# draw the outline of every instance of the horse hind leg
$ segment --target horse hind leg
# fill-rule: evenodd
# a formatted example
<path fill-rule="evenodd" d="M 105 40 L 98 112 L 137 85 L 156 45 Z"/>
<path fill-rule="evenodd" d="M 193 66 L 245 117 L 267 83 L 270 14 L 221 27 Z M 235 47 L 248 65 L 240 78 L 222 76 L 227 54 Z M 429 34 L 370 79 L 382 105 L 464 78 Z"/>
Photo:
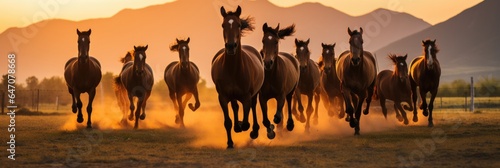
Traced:
<path fill-rule="evenodd" d="M 395 110 L 400 112 L 402 116 L 402 120 L 401 118 L 400 122 L 403 121 L 404 121 L 405 126 L 406 125 L 410 124 L 409 123 L 406 113 L 406 112 L 401 105 L 401 102 L 397 102 L 396 104 L 395 102 Z"/>
<path fill-rule="evenodd" d="M 75 113 L 77 112 L 77 108 L 75 95 L 73 89 L 68 86 L 69 93 L 71 94 L 72 98 L 72 112 Z"/>
<path fill-rule="evenodd" d="M 185 108 L 182 98 L 183 95 L 181 94 L 177 94 L 176 99 L 178 109 L 177 112 L 175 119 L 175 123 L 180 125 L 181 128 L 184 128 L 183 118 L 184 114 L 184 110 Z"/>
<path fill-rule="evenodd" d="M 396 115 L 396 117 L 400 123 L 401 122 L 404 120 L 401 114 L 400 113 L 399 107 L 401 106 L 400 103 L 401 102 L 394 102 L 394 108 Z M 401 113 L 403 112 L 405 111 L 401 111 Z"/>
<path fill-rule="evenodd" d="M 250 134 L 250 136 L 252 139 L 256 139 L 258 136 L 258 132 L 260 128 L 259 124 L 258 123 L 256 107 L 257 101 L 257 95 L 256 95 L 252 97 L 251 107 L 253 118 L 253 123 L 252 130 Z"/>
<path fill-rule="evenodd" d="M 291 105 L 293 96 L 293 91 L 286 96 L 288 115 L 287 125 L 287 129 L 288 131 L 292 131 L 294 128 L 294 122 L 292 116 L 292 109 Z"/>
<path fill-rule="evenodd" d="M 428 127 L 432 127 L 434 126 L 433 121 L 433 106 L 435 98 L 437 94 L 437 88 L 431 91 L 431 97 L 428 108 L 429 112 L 428 120 L 429 124 L 428 122 Z"/>
<path fill-rule="evenodd" d="M 185 110 L 187 103 L 192 96 L 192 94 L 188 93 L 185 95 L 185 99 L 182 102 L 182 106 L 178 106 L 180 107 L 179 110 L 179 114 L 180 124 L 181 128 L 185 128 L 184 122 L 184 118 Z M 182 97 L 181 95 L 181 99 L 182 101 Z"/>
<path fill-rule="evenodd" d="M 145 109 L 147 102 L 148 98 L 150 97 L 150 93 L 146 93 L 146 95 L 143 101 L 142 105 L 141 109 L 142 107 L 142 113 L 140 117 L 141 120 L 144 120 L 146 116 L 146 112 Z"/>
<path fill-rule="evenodd" d="M 342 96 L 338 96 L 337 99 L 338 100 L 336 100 L 340 110 L 339 115 L 338 114 L 339 119 L 341 119 L 345 117 L 345 112 L 346 114 L 344 107 L 344 100 Z"/>
<path fill-rule="evenodd" d="M 309 133 L 310 124 L 311 116 L 314 110 L 312 106 L 312 102 L 314 95 L 314 93 L 312 93 L 307 95 L 308 99 L 308 106 L 306 111 L 307 117 L 305 128 L 306 133 Z"/>
<path fill-rule="evenodd" d="M 232 149 L 234 144 L 232 140 L 231 134 L 232 122 L 230 116 L 229 118 L 228 103 L 229 101 L 224 97 L 220 95 L 219 96 L 219 103 L 223 111 L 224 117 L 224 125 L 226 130 L 227 138 L 227 149 Z"/>
<path fill-rule="evenodd" d="M 385 118 L 386 120 L 387 118 L 387 112 L 386 101 L 385 97 L 381 96 L 383 95 L 378 95 L 381 97 L 379 97 L 380 105 L 382 109 L 382 112 Z"/>

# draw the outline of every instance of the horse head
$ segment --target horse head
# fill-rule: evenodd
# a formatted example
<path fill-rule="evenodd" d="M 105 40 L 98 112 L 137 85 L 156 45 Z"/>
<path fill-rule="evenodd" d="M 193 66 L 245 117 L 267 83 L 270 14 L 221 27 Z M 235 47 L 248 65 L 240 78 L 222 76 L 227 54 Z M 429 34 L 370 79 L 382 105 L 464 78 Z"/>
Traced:
<path fill-rule="evenodd" d="M 147 50 L 148 46 L 148 45 L 144 46 L 134 46 L 134 59 L 133 70 L 134 74 L 138 76 L 142 76 L 145 70 L 144 71 L 145 65 L 146 55 L 145 51 Z"/>
<path fill-rule="evenodd" d="M 349 42 L 350 46 L 350 52 L 352 56 L 351 63 L 352 65 L 356 66 L 360 64 L 362 60 L 363 56 L 363 40 L 362 38 L 363 30 L 364 29 L 360 28 L 360 31 L 355 30 L 353 31 L 350 30 L 350 28 L 348 28 L 348 33 L 350 36 Z"/>
<path fill-rule="evenodd" d="M 430 41 L 432 40 L 424 40 L 426 41 L 422 41 L 422 46 L 424 47 L 425 63 L 427 68 L 432 70 L 434 67 L 437 60 L 437 59 L 436 55 L 439 50 L 438 49 L 435 43 L 436 41 L 437 40 Z"/>
<path fill-rule="evenodd" d="M 276 28 L 269 27 L 266 22 L 262 28 L 264 36 L 262 37 L 263 48 L 261 52 L 261 56 L 263 57 L 264 65 L 265 70 L 270 70 L 273 66 L 275 59 L 278 55 L 279 51 L 279 39 L 283 39 L 287 36 L 292 36 L 295 31 L 295 24 L 280 30 L 280 25 L 278 24 Z"/>
<path fill-rule="evenodd" d="M 397 56 L 393 54 L 390 54 L 389 57 L 391 59 L 395 66 L 395 68 L 394 72 L 402 83 L 404 83 L 408 82 L 409 85 L 408 69 L 408 66 L 406 61 L 407 57 L 407 54 L 403 56 Z"/>
<path fill-rule="evenodd" d="M 310 52 L 308 48 L 308 45 L 310 41 L 310 39 L 309 39 L 306 41 L 298 40 L 296 37 L 295 42 L 297 59 L 299 60 L 300 71 L 302 72 L 306 70 L 307 68 L 310 57 Z"/>
<path fill-rule="evenodd" d="M 91 29 L 90 29 L 87 31 L 80 32 L 77 28 L 78 41 L 77 39 L 78 45 L 78 59 L 80 63 L 87 63 L 88 61 L 89 55 L 90 39 Z"/>
<path fill-rule="evenodd" d="M 170 46 L 170 50 L 179 52 L 179 61 L 182 69 L 188 69 L 190 68 L 189 51 L 189 47 L 188 43 L 190 42 L 190 38 L 189 37 L 185 40 L 182 40 L 176 39 L 176 43 L 174 45 Z"/>
<path fill-rule="evenodd" d="M 334 54 L 335 56 L 334 48 L 336 44 L 337 43 L 331 44 L 326 44 L 322 43 L 322 55 L 323 69 L 327 74 L 331 72 L 331 69 L 335 69 L 335 59 Z"/>
<path fill-rule="evenodd" d="M 222 17 L 223 15 L 223 22 L 222 24 L 224 40 L 225 46 L 225 50 L 226 54 L 231 55 L 236 55 L 239 51 L 241 48 L 241 44 L 240 42 L 242 34 L 245 31 L 251 31 L 255 28 L 251 25 L 253 18 L 248 17 L 246 18 L 240 18 L 241 12 L 241 8 L 242 7 L 238 6 L 237 10 L 233 12 L 232 11 L 228 12 L 227 13 L 223 6 L 220 10 Z"/>

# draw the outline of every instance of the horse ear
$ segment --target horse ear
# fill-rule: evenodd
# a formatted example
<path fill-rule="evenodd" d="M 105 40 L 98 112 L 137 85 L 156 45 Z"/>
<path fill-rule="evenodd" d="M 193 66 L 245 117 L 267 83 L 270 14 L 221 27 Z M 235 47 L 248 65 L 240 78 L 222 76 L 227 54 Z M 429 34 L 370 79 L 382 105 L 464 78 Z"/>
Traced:
<path fill-rule="evenodd" d="M 436 39 L 434 39 L 433 42 L 434 44 L 436 41 Z"/>
<path fill-rule="evenodd" d="M 189 38 L 185 41 L 188 43 L 190 42 L 190 37 L 187 37 Z"/>
<path fill-rule="evenodd" d="M 265 23 L 264 24 L 262 28 L 262 29 L 264 32 L 267 27 L 268 27 L 267 22 Z"/>
<path fill-rule="evenodd" d="M 264 56 L 262 48 L 259 53 L 260 53 L 261 57 L 265 57 Z"/>
<path fill-rule="evenodd" d="M 352 33 L 352 32 L 348 26 L 348 33 L 351 37 Z"/>
<path fill-rule="evenodd" d="M 423 39 L 422 42 L 423 46 L 425 43 L 425 41 Z"/>
<path fill-rule="evenodd" d="M 360 29 L 360 34 L 363 34 L 363 30 L 361 26 Z"/>
<path fill-rule="evenodd" d="M 295 43 L 297 46 L 299 42 L 297 38 L 295 38 Z"/>
<path fill-rule="evenodd" d="M 306 40 L 306 45 L 308 45 L 310 41 L 310 38 L 308 38 L 307 42 Z"/>
<path fill-rule="evenodd" d="M 334 49 L 336 44 L 336 43 L 334 43 L 333 46 Z"/>
<path fill-rule="evenodd" d="M 77 30 L 77 34 L 80 35 L 81 33 L 78 28 Z"/>
<path fill-rule="evenodd" d="M 321 45 L 324 49 L 325 45 L 324 42 L 323 44 L 322 42 Z"/>
<path fill-rule="evenodd" d="M 404 56 L 403 57 L 406 61 L 407 57 L 407 54 Z"/>
<path fill-rule="evenodd" d="M 147 50 L 148 49 L 148 45 L 146 45 L 144 50 Z"/>
<path fill-rule="evenodd" d="M 137 50 L 137 48 L 134 44 L 134 50 Z"/>
<path fill-rule="evenodd" d="M 179 42 L 178 38 L 177 37 L 176 39 L 177 45 Z"/>
<path fill-rule="evenodd" d="M 220 8 L 221 15 L 224 17 L 226 17 L 227 14 L 226 11 L 223 6 Z"/>
<path fill-rule="evenodd" d="M 91 35 L 91 29 L 88 30 L 88 35 Z"/>
<path fill-rule="evenodd" d="M 278 23 L 277 27 L 275 29 L 276 32 L 280 32 L 279 31 L 280 24 Z"/>
<path fill-rule="evenodd" d="M 237 17 L 238 15 L 238 18 L 241 14 L 241 6 L 240 8 L 239 4 L 235 13 Z"/>

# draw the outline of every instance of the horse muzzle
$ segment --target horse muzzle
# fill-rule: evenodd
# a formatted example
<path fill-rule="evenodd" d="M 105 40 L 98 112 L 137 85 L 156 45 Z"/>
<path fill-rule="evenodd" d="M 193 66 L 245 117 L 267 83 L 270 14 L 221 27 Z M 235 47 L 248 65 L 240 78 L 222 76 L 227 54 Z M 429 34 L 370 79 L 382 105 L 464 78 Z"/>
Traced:
<path fill-rule="evenodd" d="M 329 74 L 331 71 L 331 67 L 325 67 L 324 69 L 325 73 Z"/>
<path fill-rule="evenodd" d="M 352 58 L 351 63 L 355 66 L 359 65 L 361 61 L 362 60 L 358 57 L 359 58 Z"/>
<path fill-rule="evenodd" d="M 236 53 L 237 45 L 237 43 L 226 43 L 225 46 L 226 54 L 233 55 L 237 54 Z"/>
<path fill-rule="evenodd" d="M 273 65 L 273 61 L 271 60 L 267 61 L 264 61 L 264 66 L 265 70 L 271 70 Z"/>

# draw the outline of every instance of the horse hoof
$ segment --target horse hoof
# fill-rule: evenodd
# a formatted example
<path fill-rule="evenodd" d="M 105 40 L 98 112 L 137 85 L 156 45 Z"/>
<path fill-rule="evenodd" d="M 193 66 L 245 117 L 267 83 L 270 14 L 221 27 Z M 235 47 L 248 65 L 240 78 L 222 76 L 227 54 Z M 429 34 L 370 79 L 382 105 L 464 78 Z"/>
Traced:
<path fill-rule="evenodd" d="M 282 120 L 282 118 L 277 116 L 278 115 L 275 115 L 273 121 L 275 124 L 279 124 Z"/>
<path fill-rule="evenodd" d="M 304 114 L 300 115 L 300 120 L 298 120 L 302 123 L 305 123 L 306 121 L 306 119 L 304 115 L 302 115 Z"/>
<path fill-rule="evenodd" d="M 241 127 L 242 131 L 245 131 L 249 130 L 250 126 L 250 123 L 246 122 L 240 122 Z"/>
<path fill-rule="evenodd" d="M 313 125 L 316 125 L 314 126 L 318 125 L 318 120 L 319 119 L 315 118 L 313 120 Z"/>
<path fill-rule="evenodd" d="M 144 114 L 140 116 L 140 120 L 144 120 L 146 116 L 145 114 Z"/>
<path fill-rule="evenodd" d="M 399 122 L 402 122 L 403 121 L 403 117 L 398 115 L 398 116 L 395 117 L 397 118 Z"/>
<path fill-rule="evenodd" d="M 72 112 L 75 113 L 77 112 L 77 107 L 76 106 L 72 106 Z"/>
<path fill-rule="evenodd" d="M 135 125 L 134 128 L 136 131 L 138 129 L 138 125 Z"/>
<path fill-rule="evenodd" d="M 229 150 L 230 150 L 234 149 L 233 145 L 228 145 L 226 149 Z"/>
<path fill-rule="evenodd" d="M 357 136 L 361 135 L 360 134 L 359 131 L 355 131 L 354 135 Z"/>
<path fill-rule="evenodd" d="M 418 118 L 417 117 L 413 117 L 413 122 L 418 122 Z"/>
<path fill-rule="evenodd" d="M 433 122 L 429 122 L 428 127 L 433 127 L 434 126 Z"/>
<path fill-rule="evenodd" d="M 83 117 L 78 117 L 77 120 L 78 123 L 82 123 L 84 121 Z"/>
<path fill-rule="evenodd" d="M 87 128 L 88 129 L 92 129 L 92 126 L 91 125 L 87 125 L 86 129 Z"/>
<path fill-rule="evenodd" d="M 350 119 L 349 123 L 351 128 L 355 128 L 357 125 L 357 120 L 353 118 L 351 119 Z"/>
<path fill-rule="evenodd" d="M 242 132 L 241 126 L 241 122 L 240 122 L 236 124 L 235 124 L 234 128 L 234 132 L 238 133 L 241 132 Z"/>
<path fill-rule="evenodd" d="M 404 120 L 404 124 L 407 125 L 409 124 L 409 121 L 408 120 Z"/>
<path fill-rule="evenodd" d="M 428 115 L 428 110 L 426 109 L 423 110 L 423 114 L 426 118 Z"/>
<path fill-rule="evenodd" d="M 287 121 L 287 129 L 288 131 L 292 131 L 294 128 L 294 122 L 290 120 L 289 121 L 288 123 Z"/>
<path fill-rule="evenodd" d="M 270 131 L 272 132 L 268 132 L 267 135 L 268 139 L 274 139 L 276 135 L 274 131 Z"/>
<path fill-rule="evenodd" d="M 339 119 L 341 119 L 345 117 L 345 113 L 340 113 L 338 116 Z"/>
<path fill-rule="evenodd" d="M 129 121 L 133 121 L 134 120 L 134 116 L 132 115 L 131 115 L 128 117 Z"/>
<path fill-rule="evenodd" d="M 363 112 L 364 115 L 368 115 L 369 114 L 369 110 L 368 109 L 364 109 Z"/>
<path fill-rule="evenodd" d="M 345 121 L 348 122 L 350 121 L 350 116 L 346 116 Z"/>
<path fill-rule="evenodd" d="M 258 131 L 251 131 L 250 136 L 253 140 L 254 139 L 258 138 Z"/>
<path fill-rule="evenodd" d="M 180 123 L 180 119 L 178 115 L 176 115 L 175 118 L 175 123 L 178 124 Z"/>

